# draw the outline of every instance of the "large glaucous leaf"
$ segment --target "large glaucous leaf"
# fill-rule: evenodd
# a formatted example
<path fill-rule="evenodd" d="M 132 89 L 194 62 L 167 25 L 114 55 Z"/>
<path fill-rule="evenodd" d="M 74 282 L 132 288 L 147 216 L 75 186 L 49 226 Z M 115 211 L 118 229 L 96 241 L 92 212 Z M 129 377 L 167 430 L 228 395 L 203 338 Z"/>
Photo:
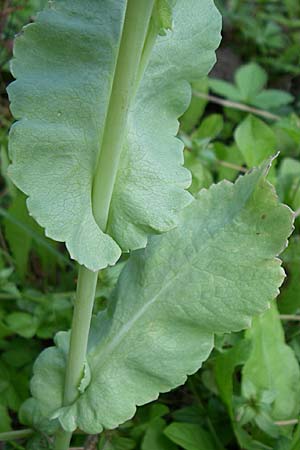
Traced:
<path fill-rule="evenodd" d="M 50 2 L 49 8 L 38 15 L 36 23 L 26 26 L 16 40 L 12 68 L 16 81 L 9 86 L 12 113 L 18 121 L 12 128 L 10 138 L 10 155 L 13 163 L 10 169 L 10 175 L 17 186 L 29 196 L 27 203 L 31 214 L 46 230 L 47 235 L 55 240 L 65 242 L 72 258 L 94 271 L 115 263 L 122 251 L 144 247 L 149 233 L 161 233 L 176 226 L 178 212 L 191 201 L 191 196 L 184 190 L 190 185 L 190 173 L 183 168 L 182 143 L 175 137 L 178 127 L 177 119 L 187 109 L 191 96 L 190 82 L 205 76 L 215 61 L 215 51 L 220 39 L 220 16 L 211 0 L 197 0 L 159 1 L 161 25 L 167 28 L 173 23 L 173 30 L 158 38 L 129 114 L 126 137 L 112 199 L 107 234 L 99 228 L 93 216 L 92 203 L 92 188 L 94 172 L 104 130 L 126 8 L 126 0 L 91 0 L 84 2 L 77 0 L 58 0 Z M 170 8 L 175 3 L 172 19 Z"/>
<path fill-rule="evenodd" d="M 271 309 L 258 317 L 253 322 L 251 329 L 247 331 L 247 336 L 252 342 L 252 350 L 250 356 L 243 369 L 242 386 L 242 391 L 245 397 L 249 398 L 248 392 L 251 392 L 251 399 L 254 403 L 264 392 L 268 392 L 273 399 L 271 412 L 273 420 L 284 420 L 293 418 L 298 415 L 300 406 L 300 369 L 295 355 L 293 351 L 285 342 L 284 333 L 275 302 L 273 302 Z"/>
<path fill-rule="evenodd" d="M 251 325 L 251 317 L 267 309 L 270 300 L 275 297 L 284 278 L 281 261 L 275 257 L 283 250 L 292 228 L 293 216 L 291 210 L 278 202 L 273 187 L 265 180 L 266 170 L 265 166 L 239 179 L 235 184 L 225 181 L 200 192 L 198 197 L 190 206 L 183 210 L 179 226 L 166 234 L 150 238 L 147 248 L 133 253 L 122 272 L 108 308 L 94 319 L 89 341 L 88 360 L 91 382 L 86 375 L 81 382 L 81 393 L 72 405 L 61 408 L 66 355 L 68 348 L 68 333 L 59 333 L 56 339 L 57 347 L 46 349 L 36 361 L 32 383 L 32 394 L 40 406 L 41 414 L 47 417 L 57 417 L 65 430 L 74 430 L 78 427 L 89 433 L 97 433 L 104 428 L 114 428 L 134 415 L 136 407 L 155 399 L 160 392 L 165 392 L 185 382 L 186 376 L 198 370 L 213 348 L 214 334 L 240 330 Z"/>

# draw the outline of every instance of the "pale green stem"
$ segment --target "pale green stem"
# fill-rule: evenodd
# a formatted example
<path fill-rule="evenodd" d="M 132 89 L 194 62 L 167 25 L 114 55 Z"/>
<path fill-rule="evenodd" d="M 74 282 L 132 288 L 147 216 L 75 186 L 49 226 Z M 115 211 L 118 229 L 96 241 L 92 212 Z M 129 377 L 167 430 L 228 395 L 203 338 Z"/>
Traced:
<path fill-rule="evenodd" d="M 96 170 L 93 193 L 94 199 L 94 215 L 98 224 L 103 230 L 106 223 L 109 211 L 110 203 L 115 182 L 121 153 L 123 146 L 126 128 L 128 112 L 134 95 L 136 91 L 136 86 L 140 63 L 145 41 L 147 36 L 150 20 L 155 0 L 129 0 L 127 8 L 124 27 L 117 65 L 116 68 L 106 125 L 101 149 Z"/>
<path fill-rule="evenodd" d="M 87 345 L 88 341 L 88 334 L 87 330 L 89 330 L 93 307 L 98 275 L 97 272 L 93 272 L 82 266 L 79 269 L 79 273 L 75 306 L 73 315 L 71 336 L 69 352 L 66 371 L 64 397 L 63 402 L 65 406 L 74 402 L 78 396 L 78 387 L 80 383 L 86 358 Z"/>
<path fill-rule="evenodd" d="M 72 433 L 66 432 L 65 431 L 61 429 L 56 433 L 55 440 L 55 444 L 54 449 L 57 450 L 68 450 L 70 445 L 70 442 L 72 437 Z"/>
<path fill-rule="evenodd" d="M 93 212 L 97 223 L 101 229 L 106 231 L 110 205 L 121 153 L 123 146 L 129 109 L 136 90 L 140 64 L 155 0 L 128 0 L 122 36 L 114 78 L 101 149 L 96 167 L 92 197 L 93 203 Z M 74 402 L 79 394 L 78 389 L 83 373 L 86 357 L 88 338 L 97 281 L 98 273 L 90 271 L 84 267 L 80 267 L 76 298 L 74 309 L 69 352 L 66 371 L 63 405 L 67 406 Z M 68 450 L 72 434 L 61 430 L 56 434 L 55 450 Z"/>
<path fill-rule="evenodd" d="M 0 441 L 13 441 L 15 440 L 27 438 L 31 436 L 34 432 L 32 429 L 22 429 L 24 430 L 20 430 L 7 432 L 0 433 Z"/>

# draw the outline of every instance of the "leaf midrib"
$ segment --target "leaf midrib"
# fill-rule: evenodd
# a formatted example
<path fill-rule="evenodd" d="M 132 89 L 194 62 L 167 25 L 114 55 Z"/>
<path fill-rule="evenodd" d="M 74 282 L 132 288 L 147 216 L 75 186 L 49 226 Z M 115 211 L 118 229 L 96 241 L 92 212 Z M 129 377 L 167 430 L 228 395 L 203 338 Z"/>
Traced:
<path fill-rule="evenodd" d="M 185 269 L 179 272 L 165 285 L 160 289 L 158 293 L 139 309 L 137 313 L 125 324 L 121 328 L 117 334 L 112 338 L 104 348 L 102 352 L 97 353 L 97 345 L 91 350 L 89 356 L 93 357 L 97 354 L 97 360 L 99 360 L 99 364 L 96 364 L 96 367 L 100 366 L 100 370 L 111 356 L 113 352 L 122 342 L 125 336 L 129 333 L 136 323 L 158 299 L 163 293 L 169 289 L 173 282 L 190 271 L 190 266 L 193 267 L 195 260 L 199 255 L 199 248 L 194 256 L 184 268 Z M 254 189 L 252 189 L 251 193 L 247 196 L 234 216 L 228 216 L 228 220 L 222 223 L 220 227 L 213 233 L 210 236 L 206 241 L 206 245 L 200 250 L 203 251 L 208 248 L 211 242 L 215 237 L 218 234 L 224 231 L 225 227 L 232 223 L 245 207 L 253 195 Z M 231 184 L 232 189 L 235 185 Z M 222 186 L 221 182 L 218 186 Z M 104 312 L 99 314 L 105 314 Z M 213 335 L 214 331 L 211 332 Z"/>

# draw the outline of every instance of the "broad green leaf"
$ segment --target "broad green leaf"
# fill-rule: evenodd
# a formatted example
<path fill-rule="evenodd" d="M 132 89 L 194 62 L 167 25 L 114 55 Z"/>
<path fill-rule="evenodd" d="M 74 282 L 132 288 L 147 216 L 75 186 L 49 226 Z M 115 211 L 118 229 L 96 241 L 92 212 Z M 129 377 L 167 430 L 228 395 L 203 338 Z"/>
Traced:
<path fill-rule="evenodd" d="M 157 398 L 159 392 L 165 392 L 185 382 L 187 375 L 196 372 L 213 348 L 214 334 L 240 330 L 251 325 L 251 317 L 267 309 L 270 300 L 276 296 L 284 278 L 284 273 L 276 256 L 283 250 L 292 228 L 293 215 L 288 207 L 279 204 L 273 188 L 265 179 L 266 169 L 266 165 L 241 178 L 234 185 L 226 181 L 200 192 L 197 199 L 183 211 L 179 226 L 168 233 L 150 239 L 147 248 L 133 253 L 122 272 L 112 299 L 107 310 L 99 314 L 93 322 L 87 360 L 91 371 L 92 381 L 83 394 L 70 406 L 61 409 L 66 354 L 68 347 L 68 334 L 59 333 L 56 338 L 57 347 L 49 348 L 41 354 L 36 363 L 32 383 L 32 394 L 38 400 L 43 417 L 57 417 L 65 430 L 81 429 L 89 433 L 97 433 L 103 428 L 114 428 L 134 415 L 136 406 L 149 402 Z"/>
<path fill-rule="evenodd" d="M 265 123 L 263 121 L 252 115 L 248 115 L 241 124 L 239 124 L 235 131 L 235 140 L 240 150 L 244 157 L 246 163 L 249 168 L 253 167 L 261 163 L 272 155 L 276 153 L 276 137 L 272 129 Z"/>
<path fill-rule="evenodd" d="M 238 69 L 235 75 L 235 81 L 241 96 L 242 100 L 248 103 L 252 101 L 257 95 L 265 86 L 267 82 L 267 74 L 264 69 L 255 63 L 250 63 L 245 65 Z"/>
<path fill-rule="evenodd" d="M 107 233 L 103 233 L 96 223 L 92 209 L 92 187 L 95 167 L 101 145 L 124 19 L 126 0 L 90 0 L 88 5 L 78 0 L 60 0 L 38 15 L 36 23 L 28 25 L 16 40 L 12 70 L 17 80 L 8 87 L 12 112 L 18 121 L 10 131 L 10 155 L 13 162 L 9 173 L 17 186 L 29 197 L 27 203 L 30 213 L 54 240 L 65 242 L 71 257 L 93 271 L 115 263 L 121 252 L 146 246 L 148 234 L 167 231 L 176 225 L 179 211 L 191 201 L 191 196 L 184 190 L 190 185 L 190 174 L 183 168 L 182 143 L 175 137 L 178 127 L 178 119 L 187 108 L 191 97 L 191 89 L 188 82 L 205 76 L 215 61 L 214 51 L 220 41 L 220 16 L 211 0 L 178 0 L 173 11 L 173 31 L 165 36 L 159 36 L 129 113 L 126 135 L 112 198 Z"/>
<path fill-rule="evenodd" d="M 185 450 L 215 450 L 214 442 L 208 431 L 206 431 L 198 425 L 185 423 L 178 423 L 174 422 L 166 428 L 165 433 L 167 437 L 175 443 L 181 446 Z"/>
<path fill-rule="evenodd" d="M 300 372 L 298 363 L 292 350 L 289 346 L 285 344 L 284 334 L 277 309 L 276 304 L 273 302 L 271 309 L 253 320 L 252 328 L 247 332 L 247 336 L 252 342 L 252 350 L 250 356 L 243 369 L 242 386 L 242 390 L 247 397 L 247 386 L 253 386 L 254 392 L 252 396 L 260 397 L 264 391 L 272 393 L 274 400 L 272 404 L 272 416 L 274 420 L 284 420 L 296 417 L 299 412 L 300 406 Z"/>

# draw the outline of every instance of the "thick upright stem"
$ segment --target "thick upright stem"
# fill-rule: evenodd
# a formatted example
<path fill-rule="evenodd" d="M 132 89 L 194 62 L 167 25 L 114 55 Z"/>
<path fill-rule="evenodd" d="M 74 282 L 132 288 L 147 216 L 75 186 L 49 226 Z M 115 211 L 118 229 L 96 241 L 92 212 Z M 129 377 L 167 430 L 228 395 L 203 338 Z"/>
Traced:
<path fill-rule="evenodd" d="M 79 273 L 76 296 L 73 315 L 70 343 L 70 347 L 68 357 L 66 371 L 63 404 L 68 405 L 75 401 L 79 394 L 78 388 L 83 374 L 84 365 L 86 360 L 88 338 L 93 307 L 98 274 L 97 272 L 92 272 L 82 266 L 79 269 Z M 61 430 L 56 434 L 55 445 L 55 450 L 68 450 L 72 434 Z"/>
<path fill-rule="evenodd" d="M 139 80 L 139 69 L 155 0 L 128 0 L 125 19 L 110 101 L 101 148 L 99 155 L 95 174 L 92 198 L 94 216 L 100 228 L 105 231 L 107 225 L 110 205 L 121 153 L 124 141 L 128 112 L 137 88 L 137 84 Z M 63 401 L 64 407 L 75 401 L 79 394 L 78 389 L 83 373 L 86 357 L 88 338 L 98 274 L 80 266 L 76 298 L 74 309 L 69 352 L 66 371 L 64 396 Z M 55 450 L 67 450 L 70 444 L 71 434 L 61 430 L 56 434 Z"/>
<path fill-rule="evenodd" d="M 118 60 L 116 68 L 112 91 L 103 140 L 96 170 L 93 193 L 94 201 L 94 214 L 97 221 L 102 229 L 108 215 L 110 203 L 115 182 L 121 153 L 123 145 L 127 121 L 128 112 L 135 93 L 138 80 L 139 69 L 145 41 L 147 36 L 150 20 L 155 0 L 128 0 L 128 4 L 126 14 Z"/>
<path fill-rule="evenodd" d="M 91 320 L 96 288 L 98 273 L 90 271 L 81 265 L 79 271 L 78 284 L 77 288 L 76 303 L 74 308 L 70 346 L 66 370 L 65 384 L 64 399 L 63 399 L 65 406 L 75 401 L 78 396 L 78 388 L 81 379 L 86 357 L 88 338 L 88 332 Z"/>

